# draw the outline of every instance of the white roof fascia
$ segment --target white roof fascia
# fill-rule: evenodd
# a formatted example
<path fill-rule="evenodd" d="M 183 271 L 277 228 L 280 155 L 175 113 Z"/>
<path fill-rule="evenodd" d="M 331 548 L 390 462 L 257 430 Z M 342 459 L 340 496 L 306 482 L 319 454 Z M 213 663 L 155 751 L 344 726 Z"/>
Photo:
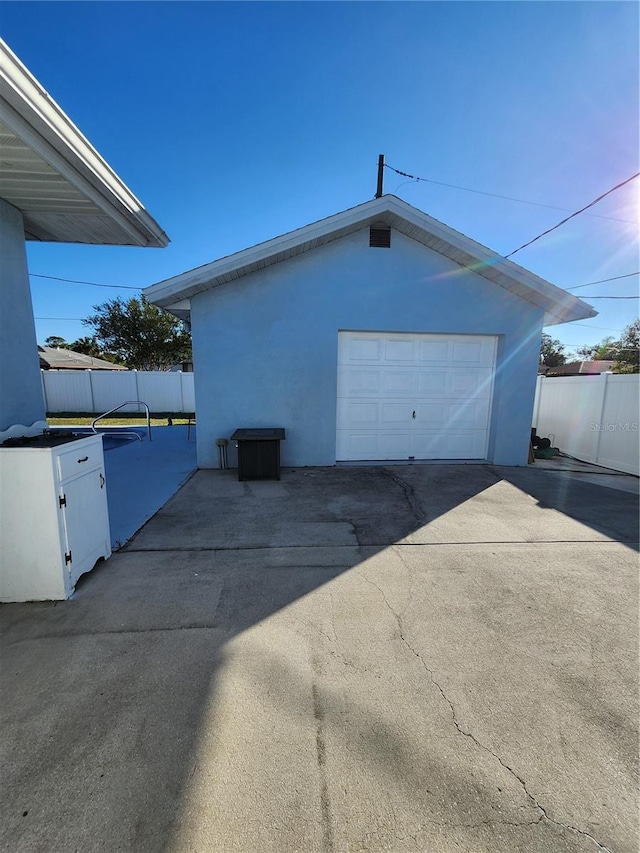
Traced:
<path fill-rule="evenodd" d="M 468 267 L 471 271 L 504 288 L 545 310 L 544 324 L 548 325 L 596 316 L 597 312 L 585 302 L 499 255 L 394 196 L 386 195 L 324 219 L 153 285 L 144 290 L 146 296 L 157 305 L 171 309 L 181 300 L 181 313 L 185 310 L 185 300 L 198 293 L 229 281 L 223 277 L 238 273 L 235 278 L 246 273 L 251 265 L 261 263 L 266 267 L 276 256 L 315 241 L 320 245 L 364 227 L 379 218 L 394 216 L 470 257 L 471 263 Z M 495 276 L 486 274 L 495 271 Z"/>
<path fill-rule="evenodd" d="M 535 301 L 528 295 L 490 278 L 487 279 L 516 293 L 522 298 L 546 309 L 545 318 L 545 325 L 549 325 L 597 316 L 598 312 L 585 302 L 515 263 L 501 256 L 470 238 L 409 205 L 396 197 L 391 197 L 390 206 L 397 207 L 399 216 L 467 253 L 488 268 L 495 269 L 513 281 L 523 284 L 532 292 L 539 295 L 541 299 Z M 482 269 L 471 269 L 475 273 L 483 275 Z M 549 304 L 559 307 L 560 311 L 554 311 Z M 425 230 L 425 220 L 429 222 Z"/>
<path fill-rule="evenodd" d="M 143 206 L 76 126 L 4 42 L 0 38 L 0 118 L 41 157 L 129 234 L 141 246 L 165 247 L 170 239 L 154 219 L 147 213 Z"/>
<path fill-rule="evenodd" d="M 308 242 L 325 236 L 330 233 L 336 233 L 335 239 L 348 233 L 349 225 L 354 225 L 358 228 L 362 227 L 362 215 L 361 210 L 364 204 L 334 215 L 227 256 L 145 288 L 143 293 L 152 301 L 162 307 L 170 305 L 179 299 L 189 297 L 218 285 L 218 279 L 239 269 L 264 260 Z"/>

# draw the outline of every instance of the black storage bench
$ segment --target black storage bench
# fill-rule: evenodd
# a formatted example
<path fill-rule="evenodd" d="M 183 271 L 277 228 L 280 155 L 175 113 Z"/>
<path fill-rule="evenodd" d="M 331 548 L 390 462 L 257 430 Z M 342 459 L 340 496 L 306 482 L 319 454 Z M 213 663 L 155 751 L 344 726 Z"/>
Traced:
<path fill-rule="evenodd" d="M 231 440 L 236 441 L 238 450 L 238 477 L 240 481 L 252 479 L 273 479 L 280 480 L 280 441 L 285 439 L 285 428 L 239 428 L 231 435 Z"/>

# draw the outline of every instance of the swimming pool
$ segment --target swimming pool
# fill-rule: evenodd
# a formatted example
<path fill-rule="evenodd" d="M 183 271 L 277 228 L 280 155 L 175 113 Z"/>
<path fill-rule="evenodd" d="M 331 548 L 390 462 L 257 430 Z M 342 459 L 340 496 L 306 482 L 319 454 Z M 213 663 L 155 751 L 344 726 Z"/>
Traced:
<path fill-rule="evenodd" d="M 127 427 L 123 428 L 115 427 L 98 429 L 97 433 L 103 436 L 103 451 L 107 451 L 119 448 L 133 441 L 144 440 L 147 432 L 146 427 Z M 66 427 L 56 427 L 56 430 L 67 431 L 79 436 L 91 435 L 96 433 L 89 427 L 84 427 L 72 426 Z M 138 438 L 133 435 L 134 433 Z"/>
<path fill-rule="evenodd" d="M 125 445 L 133 441 L 137 441 L 137 439 L 130 434 L 128 435 L 119 435 L 101 431 L 103 438 L 103 449 L 105 452 Z"/>

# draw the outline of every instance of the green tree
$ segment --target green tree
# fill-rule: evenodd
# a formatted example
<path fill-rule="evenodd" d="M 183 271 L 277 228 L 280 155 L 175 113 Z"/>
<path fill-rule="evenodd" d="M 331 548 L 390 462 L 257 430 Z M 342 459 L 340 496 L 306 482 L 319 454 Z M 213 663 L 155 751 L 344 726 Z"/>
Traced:
<path fill-rule="evenodd" d="M 567 359 L 564 351 L 564 347 L 559 340 L 552 338 L 548 333 L 543 333 L 542 336 L 539 363 L 547 367 L 556 367 L 565 364 Z"/>
<path fill-rule="evenodd" d="M 70 350 L 117 364 L 124 364 L 118 356 L 112 353 L 102 350 L 95 337 L 82 337 L 71 343 L 66 345 Z"/>
<path fill-rule="evenodd" d="M 94 307 L 95 314 L 82 321 L 84 325 L 92 327 L 94 339 L 103 351 L 112 354 L 131 368 L 145 370 L 165 370 L 180 362 L 191 359 L 191 339 L 182 322 L 166 311 L 157 307 L 142 296 L 124 300 L 119 297 Z"/>
<path fill-rule="evenodd" d="M 640 319 L 638 319 L 626 327 L 620 339 L 614 367 L 614 372 L 621 373 L 640 373 Z"/>
<path fill-rule="evenodd" d="M 70 346 L 66 340 L 62 337 L 54 335 L 46 338 L 44 344 L 45 346 L 53 348 L 68 349 Z"/>
<path fill-rule="evenodd" d="M 615 360 L 619 349 L 619 345 L 612 336 L 608 336 L 599 343 L 589 346 L 581 347 L 576 350 L 577 354 L 588 360 Z"/>
<path fill-rule="evenodd" d="M 577 349 L 577 353 L 584 358 L 592 360 L 608 360 L 613 362 L 613 373 L 635 373 L 640 372 L 639 361 L 640 319 L 630 324 L 623 332 L 621 338 L 617 340 L 610 336 L 605 338 L 600 343 Z"/>
<path fill-rule="evenodd" d="M 69 343 L 69 348 L 73 351 L 93 357 L 102 357 L 103 353 L 95 338 L 86 336 L 78 339 L 70 344 Z"/>

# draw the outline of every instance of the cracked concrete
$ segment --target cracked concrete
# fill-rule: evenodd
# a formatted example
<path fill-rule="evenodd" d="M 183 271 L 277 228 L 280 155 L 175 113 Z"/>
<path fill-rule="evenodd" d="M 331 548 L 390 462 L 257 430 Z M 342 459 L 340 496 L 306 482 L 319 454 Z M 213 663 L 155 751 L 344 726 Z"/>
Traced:
<path fill-rule="evenodd" d="M 407 480 L 398 473 L 400 469 L 395 469 L 391 467 L 380 468 L 380 473 L 392 480 L 399 488 L 402 492 L 409 508 L 416 522 L 420 527 L 426 520 L 424 507 L 417 498 L 414 490 Z"/>
<path fill-rule="evenodd" d="M 537 470 L 499 470 L 484 466 L 404 466 L 396 468 L 286 469 L 279 483 L 237 483 L 232 472 L 198 472 L 126 548 L 85 578 L 69 602 L 2 607 L 2 849 L 19 851 L 169 853 L 351 853 L 357 851 L 440 853 L 633 853 L 637 852 L 638 682 L 637 504 L 633 495 Z"/>
<path fill-rule="evenodd" d="M 401 615 L 396 612 L 390 604 L 383 590 L 373 581 L 361 572 L 361 576 L 379 591 L 385 604 L 394 616 L 398 626 L 398 635 L 409 651 L 417 657 L 428 674 L 431 681 L 449 707 L 451 712 L 452 721 L 457 731 L 462 735 L 471 739 L 480 749 L 484 750 L 494 757 L 520 784 L 523 790 L 534 806 L 540 813 L 538 820 L 547 820 L 558 826 L 589 838 L 599 849 L 612 852 L 585 831 L 553 819 L 549 817 L 545 809 L 527 787 L 525 780 L 497 754 L 484 744 L 479 741 L 472 733 L 462 728 L 457 718 L 455 707 L 444 691 L 441 685 L 436 679 L 433 671 L 428 665 L 421 654 L 412 646 L 404 635 Z M 484 821 L 479 824 L 457 824 L 468 827 L 485 825 L 496 822 Z M 500 821 L 500 823 L 511 825 L 523 825 L 510 822 Z"/>

